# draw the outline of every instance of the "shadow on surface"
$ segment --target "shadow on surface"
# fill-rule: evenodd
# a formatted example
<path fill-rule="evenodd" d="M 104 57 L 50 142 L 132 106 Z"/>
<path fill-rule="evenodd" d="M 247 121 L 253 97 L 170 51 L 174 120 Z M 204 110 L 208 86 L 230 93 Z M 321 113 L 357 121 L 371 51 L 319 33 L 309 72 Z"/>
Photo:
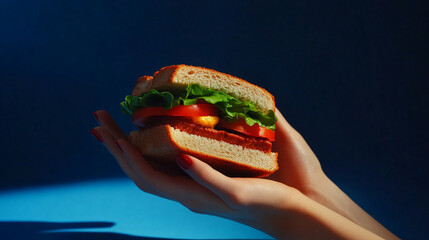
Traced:
<path fill-rule="evenodd" d="M 125 234 L 108 232 L 83 232 L 82 229 L 89 228 L 108 228 L 116 225 L 112 222 L 42 222 L 28 221 L 30 222 L 22 221 L 0 221 L 0 239 L 9 239 L 24 240 L 28 239 L 35 240 L 51 240 L 55 239 L 68 240 L 148 240 L 152 239 L 157 240 L 169 240 L 169 238 L 159 238 L 139 236 L 134 236 Z M 79 229 L 79 232 L 60 232 L 57 230 L 73 231 L 73 229 Z"/>

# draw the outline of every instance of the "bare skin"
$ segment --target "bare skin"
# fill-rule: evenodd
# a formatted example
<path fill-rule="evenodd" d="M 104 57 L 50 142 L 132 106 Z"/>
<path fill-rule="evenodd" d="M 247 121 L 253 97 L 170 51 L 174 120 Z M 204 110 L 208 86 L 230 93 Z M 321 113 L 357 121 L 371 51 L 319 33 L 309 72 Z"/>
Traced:
<path fill-rule="evenodd" d="M 101 126 L 94 128 L 93 132 L 112 154 L 126 174 L 130 177 L 141 190 L 165 198 L 178 202 L 194 212 L 218 216 L 236 221 L 256 228 L 278 239 L 292 238 L 303 239 L 383 239 L 399 239 L 364 211 L 334 184 L 324 173 L 317 158 L 300 134 L 291 127 L 277 109 L 277 116 L 276 141 L 273 145 L 273 150 L 279 153 L 279 163 L 280 169 L 268 179 L 244 178 L 230 178 L 213 169 L 208 165 L 196 158 L 188 155 L 179 156 L 177 162 L 190 177 L 168 175 L 151 167 L 135 147 L 128 141 L 128 137 L 118 126 L 110 115 L 104 109 L 94 113 Z"/>

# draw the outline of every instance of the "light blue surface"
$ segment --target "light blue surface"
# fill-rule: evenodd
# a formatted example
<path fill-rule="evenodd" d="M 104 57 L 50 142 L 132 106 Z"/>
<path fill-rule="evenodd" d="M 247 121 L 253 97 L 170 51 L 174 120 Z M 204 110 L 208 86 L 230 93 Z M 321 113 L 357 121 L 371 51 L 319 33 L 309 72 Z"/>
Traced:
<path fill-rule="evenodd" d="M 111 179 L 107 180 L 30 188 L 0 192 L 0 220 L 4 226 L 10 226 L 5 223 L 18 222 L 48 222 L 52 223 L 101 222 L 105 223 L 102 228 L 67 228 L 67 224 L 57 228 L 53 228 L 52 231 L 70 232 L 68 231 L 115 233 L 136 236 L 168 238 L 201 239 L 270 239 L 270 237 L 261 232 L 249 227 L 221 218 L 193 213 L 178 203 L 147 194 L 141 191 L 128 179 Z"/>

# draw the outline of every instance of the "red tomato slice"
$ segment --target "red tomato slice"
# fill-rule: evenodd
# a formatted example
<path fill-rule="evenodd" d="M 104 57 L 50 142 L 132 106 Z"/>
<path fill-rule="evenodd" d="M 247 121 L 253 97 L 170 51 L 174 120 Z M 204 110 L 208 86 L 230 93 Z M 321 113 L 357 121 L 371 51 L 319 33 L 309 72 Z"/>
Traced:
<path fill-rule="evenodd" d="M 166 110 L 161 107 L 154 107 L 144 108 L 137 111 L 133 113 L 132 117 L 132 121 L 134 125 L 139 126 L 144 126 L 144 119 L 148 117 L 155 116 L 218 116 L 220 113 L 220 111 L 215 105 L 206 103 L 202 103 L 200 104 L 195 104 L 186 106 L 182 105 L 179 105 L 167 110 Z"/>
<path fill-rule="evenodd" d="M 236 122 L 232 122 L 225 120 L 221 120 L 219 124 L 219 126 L 239 132 L 249 136 L 261 138 L 265 138 L 269 141 L 275 141 L 275 133 L 273 130 L 263 127 L 262 127 L 257 124 L 252 125 L 254 126 L 249 126 L 245 121 L 244 119 L 240 118 Z"/>

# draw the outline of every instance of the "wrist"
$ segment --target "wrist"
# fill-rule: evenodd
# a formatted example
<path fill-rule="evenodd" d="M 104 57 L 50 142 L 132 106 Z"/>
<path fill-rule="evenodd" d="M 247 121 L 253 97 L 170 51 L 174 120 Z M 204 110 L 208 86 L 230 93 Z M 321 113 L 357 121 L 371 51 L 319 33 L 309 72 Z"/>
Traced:
<path fill-rule="evenodd" d="M 270 221 L 266 221 L 264 226 L 260 229 L 277 239 L 348 239 L 382 239 L 373 233 L 363 228 L 333 211 L 320 204 L 297 191 L 297 194 L 294 194 L 289 201 L 288 207 L 284 209 L 281 209 L 276 217 L 270 219 Z"/>
<path fill-rule="evenodd" d="M 328 178 L 324 172 L 322 172 L 319 174 L 311 180 L 310 184 L 307 185 L 305 189 L 302 190 L 303 194 L 309 198 L 317 202 L 323 201 L 327 198 L 331 197 L 335 190 L 333 187 L 333 182 Z"/>
<path fill-rule="evenodd" d="M 272 211 L 265 209 L 262 214 L 258 216 L 256 221 L 252 222 L 254 224 L 247 224 L 258 229 L 277 239 L 283 239 L 287 238 L 298 239 L 303 238 L 298 236 L 303 234 L 301 231 L 305 224 L 302 220 L 303 216 L 308 215 L 303 213 L 303 209 L 309 207 L 307 202 L 312 201 L 301 192 L 294 188 L 289 191 L 289 196 L 286 203 L 279 204 L 274 211 Z M 304 217 L 307 218 L 308 216 Z"/>
<path fill-rule="evenodd" d="M 348 213 L 350 202 L 350 200 L 346 194 L 332 181 L 326 176 L 323 172 L 317 179 L 314 184 L 310 186 L 305 194 L 307 197 L 340 214 L 350 219 L 350 214 Z"/>
<path fill-rule="evenodd" d="M 397 237 L 390 232 L 356 204 L 350 197 L 346 194 L 332 181 L 324 174 L 319 180 L 318 184 L 313 186 L 306 196 L 318 203 L 337 213 L 351 221 L 368 230 L 385 238 L 390 239 L 397 239 Z"/>

